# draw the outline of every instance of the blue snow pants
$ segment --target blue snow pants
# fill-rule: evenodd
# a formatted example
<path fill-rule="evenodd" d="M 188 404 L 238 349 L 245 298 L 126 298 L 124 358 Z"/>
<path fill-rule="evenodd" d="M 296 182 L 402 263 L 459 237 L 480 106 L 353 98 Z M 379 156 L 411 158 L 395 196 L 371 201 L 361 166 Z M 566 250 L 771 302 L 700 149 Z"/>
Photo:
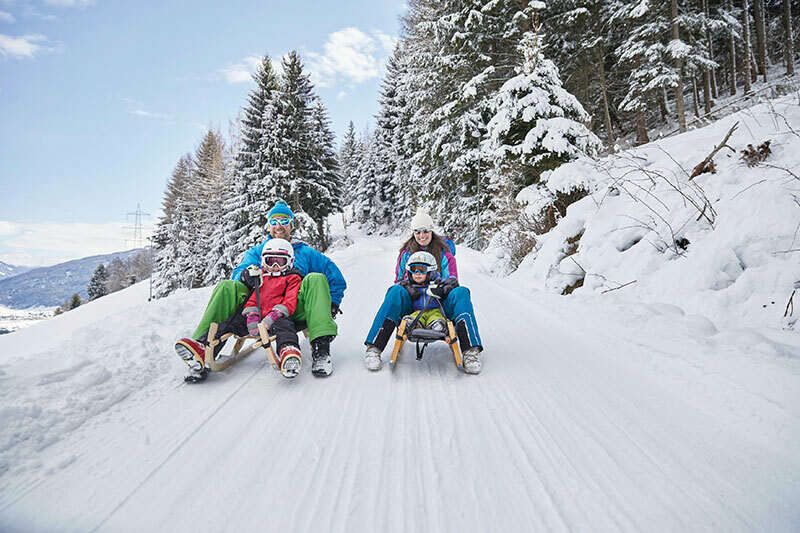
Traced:
<path fill-rule="evenodd" d="M 441 302 L 446 316 L 453 322 L 457 329 L 464 331 L 467 335 L 459 335 L 462 351 L 472 347 L 482 347 L 469 289 L 459 286 L 451 290 L 446 299 Z M 388 320 L 397 325 L 403 317 L 413 312 L 412 302 L 409 293 L 403 286 L 396 284 L 389 288 L 382 304 L 376 315 L 364 344 L 370 345 L 374 344 L 384 322 Z M 468 346 L 463 345 L 468 338 Z"/>

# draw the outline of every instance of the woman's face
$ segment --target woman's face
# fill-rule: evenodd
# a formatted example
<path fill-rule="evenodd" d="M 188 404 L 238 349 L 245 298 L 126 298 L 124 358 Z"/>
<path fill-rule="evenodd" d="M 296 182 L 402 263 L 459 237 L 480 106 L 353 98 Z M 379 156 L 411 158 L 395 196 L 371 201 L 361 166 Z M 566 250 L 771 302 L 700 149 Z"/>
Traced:
<path fill-rule="evenodd" d="M 429 245 L 432 239 L 432 230 L 414 230 L 414 237 L 418 244 L 423 247 Z"/>

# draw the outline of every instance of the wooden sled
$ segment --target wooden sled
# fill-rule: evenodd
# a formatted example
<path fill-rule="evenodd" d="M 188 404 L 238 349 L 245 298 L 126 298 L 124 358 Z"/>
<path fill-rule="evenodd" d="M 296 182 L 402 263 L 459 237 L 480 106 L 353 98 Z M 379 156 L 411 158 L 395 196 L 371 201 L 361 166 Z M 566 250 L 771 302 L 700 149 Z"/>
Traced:
<path fill-rule="evenodd" d="M 259 323 L 259 336 L 237 336 L 233 333 L 226 333 L 217 339 L 218 323 L 212 323 L 209 328 L 205 353 L 205 364 L 208 369 L 214 372 L 221 371 L 250 355 L 257 349 L 263 347 L 267 352 L 269 362 L 277 369 L 279 366 L 275 352 L 272 346 L 275 336 L 270 337 L 266 328 L 263 324 Z M 237 337 L 231 354 L 221 354 L 215 358 L 214 353 L 215 347 L 225 342 L 232 336 Z M 256 341 L 242 350 L 244 342 L 250 338 Z"/>
<path fill-rule="evenodd" d="M 425 348 L 428 344 L 439 341 L 445 341 L 450 347 L 457 368 L 463 370 L 462 358 L 454 325 L 451 320 L 447 320 L 447 333 L 429 329 L 421 328 L 415 328 L 407 332 L 408 322 L 406 319 L 402 319 L 400 324 L 397 329 L 394 346 L 390 358 L 390 368 L 394 370 L 401 349 L 406 341 L 416 342 L 416 346 L 417 360 L 421 360 Z"/>

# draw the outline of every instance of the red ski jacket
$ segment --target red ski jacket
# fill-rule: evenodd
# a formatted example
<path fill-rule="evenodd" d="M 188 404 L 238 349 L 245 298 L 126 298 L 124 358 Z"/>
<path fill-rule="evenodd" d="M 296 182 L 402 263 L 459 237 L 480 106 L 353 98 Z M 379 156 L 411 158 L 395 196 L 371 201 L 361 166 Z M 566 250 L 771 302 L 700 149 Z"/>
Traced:
<path fill-rule="evenodd" d="M 262 318 L 274 309 L 277 309 L 283 316 L 288 317 L 293 314 L 297 306 L 298 296 L 302 279 L 297 270 L 290 270 L 287 274 L 280 276 L 264 276 L 260 288 L 260 310 L 256 305 L 256 291 L 251 294 L 246 303 L 242 314 L 246 315 L 256 311 Z"/>

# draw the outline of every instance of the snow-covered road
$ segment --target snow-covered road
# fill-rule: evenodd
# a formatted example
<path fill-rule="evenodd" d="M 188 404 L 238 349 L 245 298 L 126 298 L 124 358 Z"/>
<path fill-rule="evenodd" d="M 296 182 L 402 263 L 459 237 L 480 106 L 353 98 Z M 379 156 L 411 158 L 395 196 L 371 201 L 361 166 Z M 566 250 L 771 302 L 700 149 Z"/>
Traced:
<path fill-rule="evenodd" d="M 462 282 L 471 288 L 486 349 L 483 374 L 471 377 L 456 371 L 445 345 L 430 347 L 419 363 L 408 346 L 395 372 L 368 373 L 361 364 L 362 340 L 391 276 L 397 240 L 374 238 L 332 254 L 350 283 L 340 319 L 341 335 L 333 344 L 334 376 L 315 380 L 306 369 L 296 380 L 286 381 L 268 367 L 262 351 L 198 387 L 182 384 L 183 364 L 171 353 L 174 337 L 190 332 L 210 291 L 197 290 L 147 304 L 145 287 L 133 287 L 52 320 L 0 338 L 0 401 L 0 531 L 592 531 L 797 530 L 800 519 L 800 345 L 797 333 L 723 328 L 668 305 L 626 305 L 615 300 L 568 298 L 519 291 L 509 280 L 488 277 L 477 252 L 458 250 Z"/>

